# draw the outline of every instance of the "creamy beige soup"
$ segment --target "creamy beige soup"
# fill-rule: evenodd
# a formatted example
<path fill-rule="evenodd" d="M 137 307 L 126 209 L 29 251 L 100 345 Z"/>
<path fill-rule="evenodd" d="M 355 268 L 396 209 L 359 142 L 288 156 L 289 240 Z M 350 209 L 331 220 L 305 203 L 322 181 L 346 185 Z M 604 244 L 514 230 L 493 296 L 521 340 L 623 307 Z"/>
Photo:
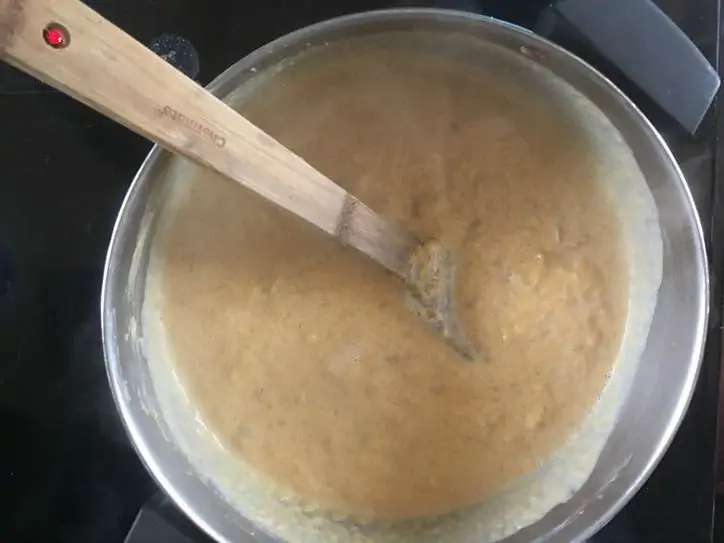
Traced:
<path fill-rule="evenodd" d="M 270 78 L 245 99 L 244 112 L 251 119 L 377 211 L 398 220 L 418 234 L 440 238 L 455 253 L 458 264 L 457 301 L 461 317 L 486 361 L 465 362 L 406 308 L 402 282 L 373 263 L 229 181 L 200 170 L 194 175 L 158 250 L 162 292 L 160 312 L 173 363 L 188 394 L 220 442 L 272 484 L 311 505 L 361 518 L 399 519 L 441 514 L 486 500 L 551 456 L 581 423 L 603 389 L 617 356 L 627 309 L 628 276 L 619 223 L 613 205 L 593 174 L 592 151 L 571 123 L 512 83 L 457 61 L 420 54 L 351 48 L 328 55 L 310 56 Z"/>

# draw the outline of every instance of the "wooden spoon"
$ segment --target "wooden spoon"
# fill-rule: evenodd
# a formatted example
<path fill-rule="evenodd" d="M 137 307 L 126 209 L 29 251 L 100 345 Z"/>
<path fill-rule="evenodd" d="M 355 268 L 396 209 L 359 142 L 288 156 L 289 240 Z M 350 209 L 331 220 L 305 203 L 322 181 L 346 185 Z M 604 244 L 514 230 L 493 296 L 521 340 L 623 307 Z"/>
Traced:
<path fill-rule="evenodd" d="M 235 111 L 78 0 L 0 0 L 0 57 L 10 64 L 91 107 L 173 152 L 185 156 L 226 176 L 306 220 L 347 245 L 358 249 L 405 280 L 409 291 L 419 304 L 419 313 L 451 342 L 461 354 L 471 359 L 473 351 L 461 332 L 452 310 L 453 267 L 448 252 L 434 241 L 421 244 L 418 238 L 399 226 L 383 218 Z"/>

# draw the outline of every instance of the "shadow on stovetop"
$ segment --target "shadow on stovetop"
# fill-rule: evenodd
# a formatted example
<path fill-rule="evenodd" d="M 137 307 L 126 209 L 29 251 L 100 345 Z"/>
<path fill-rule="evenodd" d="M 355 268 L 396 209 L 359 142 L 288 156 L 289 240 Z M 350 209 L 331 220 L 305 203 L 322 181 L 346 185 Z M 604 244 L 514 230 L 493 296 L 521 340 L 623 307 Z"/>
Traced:
<path fill-rule="evenodd" d="M 101 281 L 101 270 L 76 268 L 41 273 L 34 277 L 32 295 L 36 302 L 32 307 L 18 308 L 15 321 L 6 321 L 0 337 L 7 339 L 19 327 L 31 326 L 42 342 L 29 342 L 14 348 L 22 349 L 13 355 L 11 342 L 3 342 L 0 351 L 4 371 L 0 378 L 0 426 L 4 443 L 0 451 L 0 488 L 0 541 L 11 543 L 37 542 L 78 543 L 118 542 L 118 534 L 126 533 L 140 506 L 156 488 L 129 442 L 113 402 L 106 374 L 101 342 L 99 297 Z M 11 291 L 0 309 L 8 309 L 16 292 Z M 34 372 L 27 371 L 28 360 L 33 360 Z M 19 281 L 19 289 L 30 287 L 25 281 Z"/>

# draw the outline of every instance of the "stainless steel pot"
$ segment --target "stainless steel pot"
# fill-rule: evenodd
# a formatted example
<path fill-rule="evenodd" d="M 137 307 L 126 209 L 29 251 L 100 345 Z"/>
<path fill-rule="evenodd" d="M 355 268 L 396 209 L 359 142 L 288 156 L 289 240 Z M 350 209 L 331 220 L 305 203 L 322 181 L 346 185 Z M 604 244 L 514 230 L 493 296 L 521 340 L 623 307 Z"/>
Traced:
<path fill-rule="evenodd" d="M 666 450 L 685 413 L 696 380 L 702 356 L 708 312 L 708 281 L 706 256 L 700 223 L 688 187 L 676 162 L 660 135 L 630 100 L 594 69 L 564 50 L 526 30 L 485 17 L 446 11 L 413 9 L 360 14 L 324 22 L 287 35 L 244 58 L 210 84 L 209 89 L 223 98 L 249 79 L 255 70 L 262 70 L 311 46 L 384 31 L 424 28 L 474 35 L 521 55 L 527 55 L 581 92 L 610 119 L 632 150 L 657 204 L 663 243 L 663 278 L 646 348 L 620 415 L 588 482 L 567 501 L 549 512 L 544 518 L 511 536 L 506 541 L 576 541 L 589 537 L 614 516 L 642 485 Z M 114 230 L 107 258 L 102 298 L 103 339 L 109 377 L 116 403 L 141 458 L 163 489 L 207 534 L 220 541 L 275 541 L 235 510 L 195 467 L 172 438 L 160 413 L 140 330 L 150 243 L 157 225 L 157 214 L 170 181 L 168 170 L 171 156 L 156 146 L 144 162 L 125 199 Z"/>

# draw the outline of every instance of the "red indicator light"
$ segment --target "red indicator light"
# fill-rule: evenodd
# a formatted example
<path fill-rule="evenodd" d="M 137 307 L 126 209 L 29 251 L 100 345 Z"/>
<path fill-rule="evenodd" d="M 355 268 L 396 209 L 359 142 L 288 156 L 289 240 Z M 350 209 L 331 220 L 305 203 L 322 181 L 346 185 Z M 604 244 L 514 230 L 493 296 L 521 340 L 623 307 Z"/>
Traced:
<path fill-rule="evenodd" d="M 69 43 L 70 39 L 69 33 L 65 28 L 58 24 L 49 24 L 43 31 L 43 38 L 46 43 L 52 47 L 58 49 L 66 47 Z"/>

